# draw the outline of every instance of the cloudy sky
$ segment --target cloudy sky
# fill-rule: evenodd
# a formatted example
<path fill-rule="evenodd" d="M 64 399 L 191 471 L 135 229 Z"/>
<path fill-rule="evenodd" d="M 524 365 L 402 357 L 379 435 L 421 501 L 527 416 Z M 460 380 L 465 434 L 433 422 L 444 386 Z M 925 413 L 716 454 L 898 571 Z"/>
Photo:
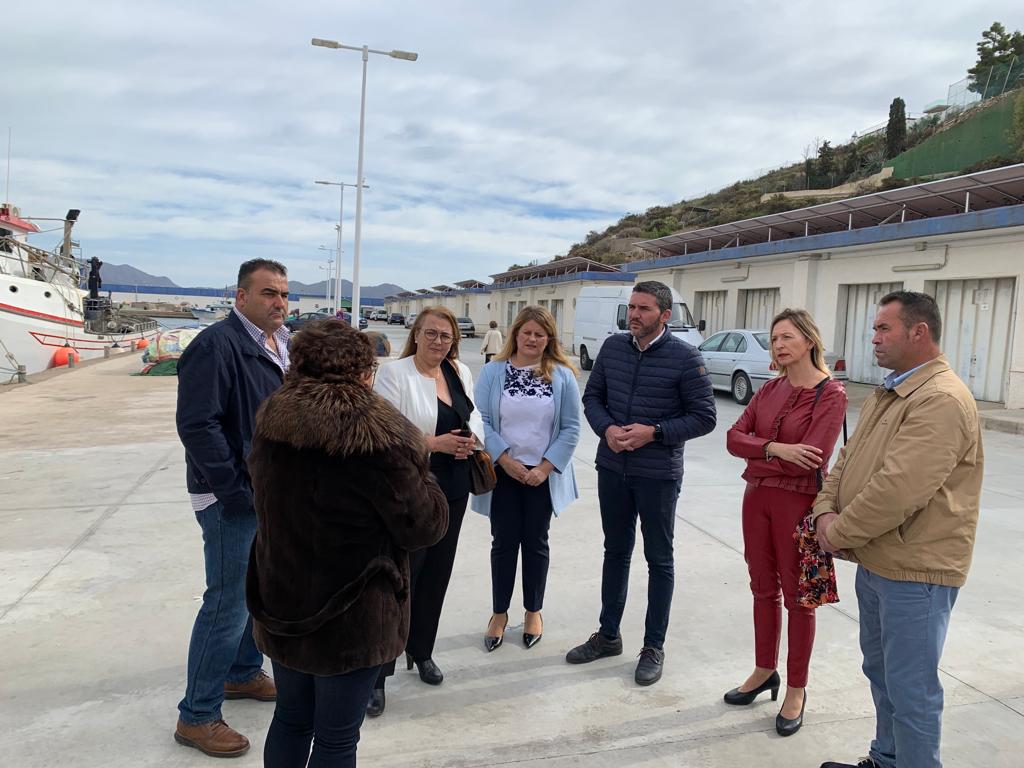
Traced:
<path fill-rule="evenodd" d="M 257 256 L 278 258 L 304 283 L 321 280 L 322 244 L 333 248 L 339 190 L 312 184 L 315 179 L 356 181 L 360 54 L 311 47 L 311 37 L 420 53 L 416 63 L 372 55 L 369 63 L 361 283 L 393 282 L 410 289 L 491 275 L 514 263 L 549 258 L 628 213 L 702 194 L 797 159 L 815 136 L 843 142 L 855 131 L 885 121 L 891 98 L 902 95 L 914 114 L 965 75 L 981 32 L 997 19 L 1011 29 L 1024 27 L 1019 1 L 966 2 L 950 0 L 894 5 L 890 2 L 821 3 L 802 0 L 695 3 L 647 0 L 483 3 L 455 0 L 425 2 L 209 0 L 83 2 L 39 0 L 7 23 L 0 90 L 0 127 L 12 133 L 10 199 L 28 216 L 62 216 L 69 207 L 83 210 L 76 232 L 86 255 L 168 276 L 181 285 L 221 286 L 231 282 L 240 261 Z M 356 194 L 345 195 L 345 269 L 350 270 Z M 49 246 L 58 240 L 53 232 L 34 241 Z"/>

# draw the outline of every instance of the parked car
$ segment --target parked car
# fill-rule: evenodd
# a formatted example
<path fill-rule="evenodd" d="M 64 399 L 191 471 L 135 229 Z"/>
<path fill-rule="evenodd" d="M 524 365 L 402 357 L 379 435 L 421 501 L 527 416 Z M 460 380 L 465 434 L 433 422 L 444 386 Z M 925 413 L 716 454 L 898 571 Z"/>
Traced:
<path fill-rule="evenodd" d="M 400 313 L 392 313 L 387 319 L 387 324 L 389 325 L 393 324 L 404 325 L 405 320 L 404 316 Z"/>
<path fill-rule="evenodd" d="M 461 335 L 465 337 L 471 338 L 475 337 L 475 326 L 472 320 L 467 317 L 457 317 L 457 325 Z"/>
<path fill-rule="evenodd" d="M 351 314 L 347 311 L 343 310 L 339 313 L 338 317 L 351 326 Z M 368 326 L 368 320 L 364 317 L 359 317 L 359 330 L 365 330 Z"/>
<path fill-rule="evenodd" d="M 388 313 L 382 309 L 372 311 L 370 319 L 374 321 L 384 321 L 388 320 Z"/>
<path fill-rule="evenodd" d="M 301 313 L 298 316 L 286 319 L 285 324 L 291 332 L 295 332 L 299 330 L 308 323 L 324 319 L 330 315 L 320 311 Z"/>
<path fill-rule="evenodd" d="M 404 324 L 406 328 L 410 328 L 414 325 L 417 315 L 416 313 L 412 313 L 406 316 Z"/>
<path fill-rule="evenodd" d="M 770 333 L 764 330 L 734 329 L 716 333 L 699 346 L 706 363 L 713 388 L 731 392 L 737 403 L 746 405 L 757 390 L 767 381 L 777 375 L 772 366 L 770 351 Z M 837 380 L 848 380 L 845 359 L 838 354 L 826 352 L 825 361 Z"/>
<path fill-rule="evenodd" d="M 730 391 L 735 401 L 742 405 L 747 404 L 755 392 L 777 374 L 771 368 L 770 343 L 769 334 L 767 330 L 734 329 L 717 332 L 698 346 L 704 358 L 713 388 L 719 390 Z"/>

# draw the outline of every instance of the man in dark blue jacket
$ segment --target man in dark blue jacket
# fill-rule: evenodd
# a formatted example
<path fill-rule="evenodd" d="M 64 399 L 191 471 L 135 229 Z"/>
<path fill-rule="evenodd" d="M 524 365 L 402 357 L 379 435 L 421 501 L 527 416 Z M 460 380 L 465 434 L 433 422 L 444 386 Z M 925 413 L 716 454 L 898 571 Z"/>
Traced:
<path fill-rule="evenodd" d="M 281 385 L 288 363 L 289 330 L 283 325 L 288 307 L 288 285 L 285 267 L 275 261 L 256 259 L 240 265 L 235 305 L 228 317 L 201 332 L 189 345 L 178 362 L 177 430 L 185 449 L 187 485 L 195 515 L 203 533 L 206 587 L 189 645 L 186 694 L 180 703 L 175 740 L 212 756 L 225 757 L 245 754 L 250 742 L 222 720 L 221 707 L 224 698 L 251 698 L 263 701 L 276 700 L 276 685 L 262 670 L 263 657 L 253 641 L 251 620 L 245 601 L 245 581 L 249 554 L 256 527 L 251 484 L 246 465 L 258 406 Z"/>
<path fill-rule="evenodd" d="M 665 640 L 674 584 L 673 538 L 676 502 L 682 485 L 684 442 L 711 432 L 717 423 L 714 394 L 702 357 L 694 347 L 673 336 L 666 324 L 671 317 L 672 293 L 664 283 L 649 281 L 636 284 L 628 307 L 629 334 L 617 334 L 606 338 L 583 395 L 584 412 L 593 430 L 601 439 L 596 460 L 604 542 L 600 630 L 565 656 L 568 663 L 584 663 L 623 653 L 619 630 L 626 600 L 630 560 L 634 548 L 636 520 L 640 520 L 649 575 L 646 632 L 634 679 L 642 686 L 659 681 L 663 669 Z"/>

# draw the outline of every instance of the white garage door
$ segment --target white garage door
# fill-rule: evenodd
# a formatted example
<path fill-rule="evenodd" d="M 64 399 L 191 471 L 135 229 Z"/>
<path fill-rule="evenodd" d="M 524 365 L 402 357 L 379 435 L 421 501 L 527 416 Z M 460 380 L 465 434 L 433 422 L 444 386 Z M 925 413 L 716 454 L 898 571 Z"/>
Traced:
<path fill-rule="evenodd" d="M 742 320 L 742 327 L 748 329 L 767 329 L 776 314 L 780 296 L 779 288 L 770 288 L 766 289 L 739 290 L 739 315 Z"/>
<path fill-rule="evenodd" d="M 1008 377 L 1014 310 L 1015 278 L 994 278 L 992 279 L 936 281 L 927 285 L 926 290 L 937 300 L 943 322 L 942 348 L 952 367 L 965 382 L 978 400 L 1001 402 L 1005 400 L 1005 383 Z"/>
<path fill-rule="evenodd" d="M 727 291 L 697 291 L 695 297 L 696 321 L 705 320 L 706 327 L 703 333 L 704 338 L 708 338 L 715 333 L 726 328 L 725 308 Z"/>
<path fill-rule="evenodd" d="M 888 371 L 879 367 L 876 362 L 871 341 L 874 334 L 873 325 L 879 299 L 886 294 L 903 288 L 903 282 L 892 282 L 888 283 L 840 285 L 840 313 L 845 303 L 846 311 L 846 319 L 842 346 L 849 378 L 856 383 L 881 384 Z"/>

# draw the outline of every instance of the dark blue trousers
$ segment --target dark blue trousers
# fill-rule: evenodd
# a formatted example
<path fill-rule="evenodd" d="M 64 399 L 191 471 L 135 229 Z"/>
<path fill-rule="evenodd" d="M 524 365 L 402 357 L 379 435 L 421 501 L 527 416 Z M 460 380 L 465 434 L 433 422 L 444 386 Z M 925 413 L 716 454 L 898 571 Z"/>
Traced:
<path fill-rule="evenodd" d="M 275 713 L 268 733 L 264 751 L 264 768 L 305 768 L 308 762 L 309 768 L 355 768 L 357 745 L 366 707 L 380 668 L 376 666 L 333 676 L 316 676 L 291 669 L 274 661 L 273 668 L 277 691 Z"/>
<path fill-rule="evenodd" d="M 604 556 L 602 580 L 602 606 L 599 631 L 608 638 L 618 637 L 627 595 L 630 563 L 635 541 L 636 520 L 639 516 L 645 557 L 648 567 L 648 594 L 644 646 L 663 649 L 668 623 L 674 585 L 674 559 L 673 546 L 675 509 L 681 487 L 681 480 L 659 480 L 626 476 L 598 468 L 598 490 L 604 536 Z"/>

